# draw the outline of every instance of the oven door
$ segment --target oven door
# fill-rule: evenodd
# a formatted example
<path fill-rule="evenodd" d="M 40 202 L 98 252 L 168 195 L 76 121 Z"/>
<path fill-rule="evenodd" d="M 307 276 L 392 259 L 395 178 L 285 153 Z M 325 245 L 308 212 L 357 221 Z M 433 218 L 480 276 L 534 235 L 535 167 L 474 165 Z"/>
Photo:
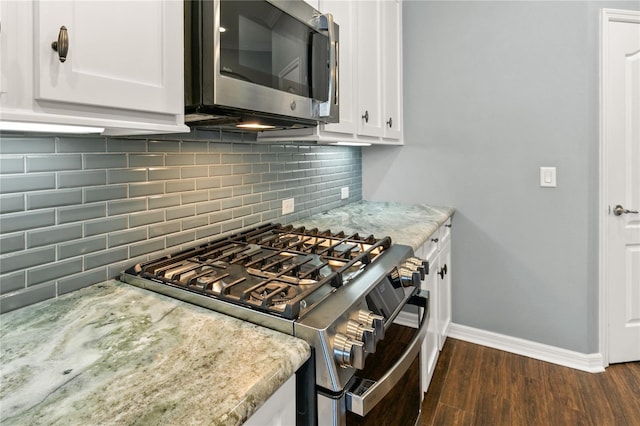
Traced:
<path fill-rule="evenodd" d="M 367 358 L 365 369 L 358 372 L 350 384 L 346 396 L 346 425 L 372 425 L 385 424 L 412 425 L 417 423 L 420 413 L 422 399 L 420 370 L 420 350 L 427 333 L 429 318 L 429 305 L 428 292 L 425 291 L 408 302 L 412 304 L 417 304 L 423 308 L 421 318 L 416 318 L 417 329 L 394 324 L 386 331 L 384 340 L 379 343 L 376 353 Z"/>
<path fill-rule="evenodd" d="M 407 302 L 422 308 L 415 312 L 417 329 L 393 324 L 386 329 L 384 339 L 378 343 L 375 353 L 367 357 L 364 369 L 357 372 L 343 391 L 335 394 L 318 389 L 317 400 L 317 424 L 323 426 L 377 425 L 384 424 L 405 426 L 416 424 L 419 418 L 422 398 L 420 359 L 420 351 L 427 334 L 429 319 L 429 292 L 424 290 Z"/>

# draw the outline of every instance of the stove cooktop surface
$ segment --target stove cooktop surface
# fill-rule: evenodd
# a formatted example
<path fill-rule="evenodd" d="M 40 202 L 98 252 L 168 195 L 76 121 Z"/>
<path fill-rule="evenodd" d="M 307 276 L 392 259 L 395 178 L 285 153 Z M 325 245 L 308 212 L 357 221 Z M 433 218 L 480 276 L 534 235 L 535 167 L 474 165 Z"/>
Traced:
<path fill-rule="evenodd" d="M 302 311 L 307 310 L 329 296 L 335 289 L 347 284 L 392 244 L 390 238 L 377 239 L 372 236 L 362 237 L 357 234 L 347 235 L 342 232 L 321 231 L 277 224 L 267 224 L 164 257 L 135 265 L 123 274 L 124 281 L 131 281 L 126 276 L 139 278 L 189 292 L 292 320 L 296 319 Z"/>

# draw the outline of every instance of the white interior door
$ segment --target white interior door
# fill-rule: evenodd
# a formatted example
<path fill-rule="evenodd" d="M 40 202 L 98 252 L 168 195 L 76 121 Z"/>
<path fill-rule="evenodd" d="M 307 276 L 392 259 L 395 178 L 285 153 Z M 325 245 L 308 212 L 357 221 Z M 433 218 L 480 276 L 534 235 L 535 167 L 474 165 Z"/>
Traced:
<path fill-rule="evenodd" d="M 601 242 L 602 246 L 602 276 L 608 321 L 605 329 L 608 339 L 608 362 L 613 363 L 640 360 L 640 212 L 640 159 L 640 12 L 603 10 L 602 101 L 602 192 L 603 210 Z"/>

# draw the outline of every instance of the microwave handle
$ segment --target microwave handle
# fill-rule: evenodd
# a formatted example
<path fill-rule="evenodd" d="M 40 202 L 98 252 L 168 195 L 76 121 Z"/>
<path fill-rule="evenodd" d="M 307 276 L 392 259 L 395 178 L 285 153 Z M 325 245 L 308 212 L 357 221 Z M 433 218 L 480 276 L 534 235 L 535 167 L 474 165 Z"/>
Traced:
<path fill-rule="evenodd" d="M 421 290 L 415 299 L 426 299 L 421 301 L 420 305 L 425 307 L 418 330 L 416 334 L 402 355 L 393 366 L 382 378 L 375 382 L 367 381 L 368 382 L 365 390 L 357 393 L 350 391 L 346 392 L 346 406 L 347 410 L 364 417 L 400 380 L 404 375 L 411 365 L 416 356 L 420 351 L 422 344 L 427 333 L 430 313 L 429 310 L 429 296 L 427 290 Z"/>
<path fill-rule="evenodd" d="M 324 103 L 320 104 L 319 116 L 321 117 L 330 116 L 331 104 L 334 103 L 334 98 L 333 93 L 337 83 L 338 70 L 337 69 L 337 56 L 336 39 L 333 15 L 329 13 L 320 15 L 320 18 L 326 19 L 326 23 L 329 40 L 329 55 L 328 59 L 330 66 L 328 85 L 328 101 Z"/>

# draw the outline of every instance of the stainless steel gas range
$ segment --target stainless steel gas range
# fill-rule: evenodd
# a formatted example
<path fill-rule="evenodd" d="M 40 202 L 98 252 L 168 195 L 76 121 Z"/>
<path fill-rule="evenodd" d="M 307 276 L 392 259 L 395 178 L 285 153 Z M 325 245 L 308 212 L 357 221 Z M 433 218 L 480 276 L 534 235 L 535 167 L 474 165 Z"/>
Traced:
<path fill-rule="evenodd" d="M 419 352 L 426 333 L 429 314 L 428 293 L 419 291 L 421 281 L 429 271 L 427 262 L 414 257 L 412 247 L 392 243 L 389 237 L 378 238 L 272 224 L 260 226 L 189 249 L 136 265 L 121 274 L 122 281 L 217 311 L 304 339 L 312 347 L 312 358 L 297 374 L 297 408 L 299 425 L 325 424 L 338 425 L 365 423 L 377 424 L 379 414 L 406 403 L 403 413 L 410 409 L 412 423 L 417 420 L 420 408 Z M 411 310 L 415 315 L 415 329 L 407 343 L 395 343 L 393 321 L 409 303 L 420 308 Z M 366 371 L 378 370 L 377 377 L 367 377 Z M 416 383 L 415 391 L 406 389 L 409 382 Z M 398 355 L 388 359 L 392 351 Z"/>

